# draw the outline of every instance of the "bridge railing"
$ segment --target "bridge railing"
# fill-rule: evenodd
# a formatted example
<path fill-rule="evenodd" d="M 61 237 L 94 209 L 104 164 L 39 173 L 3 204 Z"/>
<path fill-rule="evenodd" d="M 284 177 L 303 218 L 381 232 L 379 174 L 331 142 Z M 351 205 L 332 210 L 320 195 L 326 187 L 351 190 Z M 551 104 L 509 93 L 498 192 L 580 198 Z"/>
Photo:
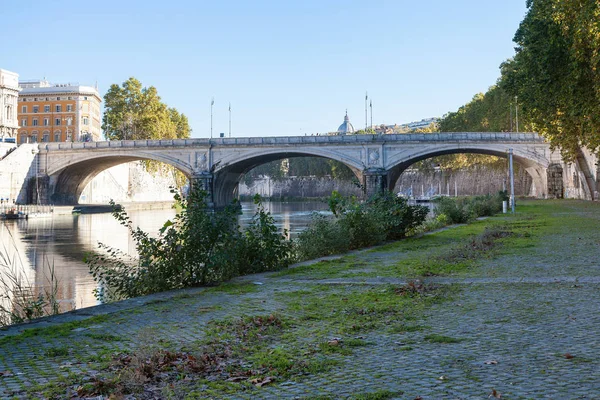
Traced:
<path fill-rule="evenodd" d="M 39 143 L 39 149 L 49 151 L 83 149 L 129 148 L 170 147 L 203 146 L 235 146 L 305 144 L 337 143 L 342 144 L 350 143 L 399 142 L 405 143 L 416 142 L 435 142 L 478 141 L 528 142 L 543 143 L 544 139 L 536 133 L 486 132 L 442 132 L 436 133 L 387 134 L 383 135 L 345 135 L 258 137 L 216 138 L 210 139 L 199 138 L 183 139 L 102 141 L 96 142 L 71 142 Z"/>

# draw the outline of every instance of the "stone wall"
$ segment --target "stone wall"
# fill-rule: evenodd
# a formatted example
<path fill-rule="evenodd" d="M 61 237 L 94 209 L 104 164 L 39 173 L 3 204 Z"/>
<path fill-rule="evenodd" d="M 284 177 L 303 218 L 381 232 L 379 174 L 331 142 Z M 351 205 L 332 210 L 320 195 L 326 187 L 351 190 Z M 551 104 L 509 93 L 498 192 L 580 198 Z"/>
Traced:
<path fill-rule="evenodd" d="M 264 177 L 256 180 L 252 184 L 248 185 L 241 182 L 239 186 L 239 194 L 250 196 L 255 194 L 259 194 L 263 197 L 282 198 L 284 197 L 288 198 L 292 197 L 299 198 L 311 197 L 316 198 L 329 196 L 335 190 L 346 196 L 354 195 L 361 196 L 361 189 L 352 182 L 335 180 L 329 177 L 324 178 L 310 177 L 293 177 L 275 180 L 268 177 Z"/>
<path fill-rule="evenodd" d="M 30 189 L 35 183 L 35 157 L 37 150 L 37 145 L 29 144 L 22 144 L 0 159 L 0 198 L 9 200 L 9 202 L 28 203 L 27 193 L 28 181 Z"/>
<path fill-rule="evenodd" d="M 507 171 L 480 167 L 471 169 L 452 171 L 439 171 L 423 172 L 409 169 L 402 174 L 396 183 L 395 191 L 407 195 L 411 194 L 416 197 L 425 196 L 429 197 L 437 194 L 462 195 L 483 195 L 496 193 L 501 190 L 510 191 L 510 181 Z M 532 179 L 524 169 L 516 167 L 514 180 L 515 186 L 515 196 L 531 195 Z"/>
<path fill-rule="evenodd" d="M 169 189 L 176 184 L 172 174 L 150 173 L 145 170 L 141 162 L 132 162 L 123 164 L 107 169 L 96 176 L 88 185 L 84 190 L 79 200 L 80 204 L 107 204 L 111 199 L 117 202 L 137 202 L 160 201 L 173 201 L 173 195 Z"/>

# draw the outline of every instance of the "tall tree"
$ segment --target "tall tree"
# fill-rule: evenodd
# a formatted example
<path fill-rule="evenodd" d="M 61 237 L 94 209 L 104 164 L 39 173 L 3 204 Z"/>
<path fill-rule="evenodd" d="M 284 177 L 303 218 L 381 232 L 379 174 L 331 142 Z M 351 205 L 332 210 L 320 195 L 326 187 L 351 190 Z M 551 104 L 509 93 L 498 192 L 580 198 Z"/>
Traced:
<path fill-rule="evenodd" d="M 594 152 L 600 152 L 600 2 L 593 0 L 527 0 L 528 13 L 515 34 L 516 56 L 503 64 L 501 86 L 512 95 L 518 95 L 524 114 L 528 116 L 535 129 L 547 138 L 554 147 L 559 147 L 567 157 L 573 157 L 578 151 L 580 146 L 586 146 Z"/>
<path fill-rule="evenodd" d="M 142 83 L 135 78 L 131 77 L 120 86 L 116 84 L 111 85 L 104 97 L 105 107 L 102 126 L 106 139 L 113 140 L 160 139 L 167 139 L 186 138 L 190 136 L 191 130 L 186 116 L 180 113 L 174 108 L 169 108 L 161 100 L 155 87 L 151 86 L 147 88 L 142 87 Z"/>

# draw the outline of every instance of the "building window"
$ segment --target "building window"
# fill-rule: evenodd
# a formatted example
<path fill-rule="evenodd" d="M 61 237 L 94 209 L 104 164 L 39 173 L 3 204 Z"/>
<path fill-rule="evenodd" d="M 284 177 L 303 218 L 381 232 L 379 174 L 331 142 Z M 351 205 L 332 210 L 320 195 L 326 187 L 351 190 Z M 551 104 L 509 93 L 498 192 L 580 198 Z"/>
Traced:
<path fill-rule="evenodd" d="M 22 106 L 22 113 L 27 113 L 27 106 Z"/>
<path fill-rule="evenodd" d="M 56 126 L 60 126 L 61 125 L 61 121 L 60 118 L 56 118 L 55 120 L 55 124 Z"/>
<path fill-rule="evenodd" d="M 54 141 L 56 142 L 60 142 L 61 140 L 61 135 L 60 131 L 56 131 L 54 134 Z"/>
<path fill-rule="evenodd" d="M 39 122 L 37 118 L 34 118 L 32 121 L 32 126 L 38 126 L 39 124 Z"/>
<path fill-rule="evenodd" d="M 27 127 L 27 119 L 22 119 L 21 122 L 21 126 L 25 127 L 26 125 Z"/>
<path fill-rule="evenodd" d="M 49 98 L 47 97 L 44 99 L 47 101 L 49 101 Z"/>
<path fill-rule="evenodd" d="M 86 96 L 84 96 L 84 100 L 88 100 L 88 97 Z"/>
<path fill-rule="evenodd" d="M 60 105 L 56 105 L 55 108 L 55 112 L 62 112 L 62 106 Z"/>
<path fill-rule="evenodd" d="M 59 97 L 57 97 L 57 101 L 60 101 L 62 99 Z"/>
<path fill-rule="evenodd" d="M 50 113 L 50 105 L 45 105 L 44 108 L 44 112 L 48 113 L 49 111 Z"/>
<path fill-rule="evenodd" d="M 37 143 L 37 134 L 35 134 L 31 136 L 30 142 L 33 143 Z"/>
<path fill-rule="evenodd" d="M 39 111 L 39 106 L 33 106 L 33 113 L 38 113 Z"/>
<path fill-rule="evenodd" d="M 67 118 L 66 121 L 66 125 L 68 126 L 72 125 L 72 118 Z"/>
<path fill-rule="evenodd" d="M 66 111 L 68 112 L 72 112 L 72 105 L 67 105 L 66 108 L 67 106 Z"/>
<path fill-rule="evenodd" d="M 20 138 L 20 142 L 22 143 L 26 143 L 27 141 L 27 136 L 26 134 L 22 134 Z"/>
<path fill-rule="evenodd" d="M 88 117 L 83 117 L 83 125 L 89 125 L 89 121 Z"/>
<path fill-rule="evenodd" d="M 49 142 L 49 133 L 44 133 L 43 136 L 42 141 L 45 142 Z"/>
<path fill-rule="evenodd" d="M 49 118 L 44 118 L 43 123 L 44 126 L 49 126 Z"/>
<path fill-rule="evenodd" d="M 38 101 L 38 98 L 34 98 L 34 101 Z"/>

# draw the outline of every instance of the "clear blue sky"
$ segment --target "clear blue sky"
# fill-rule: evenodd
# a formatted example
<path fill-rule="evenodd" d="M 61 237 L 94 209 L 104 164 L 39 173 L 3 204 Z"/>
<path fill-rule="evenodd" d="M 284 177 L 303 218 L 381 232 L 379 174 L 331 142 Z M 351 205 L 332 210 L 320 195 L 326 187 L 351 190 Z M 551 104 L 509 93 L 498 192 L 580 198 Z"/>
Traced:
<path fill-rule="evenodd" d="M 162 1 L 112 0 L 92 1 L 42 0 L 18 1 L 3 0 L 0 67 L 19 73 L 21 79 L 46 78 L 54 83 L 76 82 L 92 86 L 97 80 L 102 97 L 110 85 L 134 76 L 146 86 L 155 85 L 164 102 L 189 116 L 194 137 L 208 137 L 210 132 L 210 100 L 214 96 L 214 132 L 228 132 L 228 103 L 232 102 L 233 136 L 301 135 L 335 130 L 342 121 L 346 107 L 356 129 L 364 127 L 364 99 L 366 90 L 373 102 L 374 123 L 403 123 L 452 112 L 497 81 L 500 63 L 514 54 L 513 35 L 526 12 L 525 0 L 411 0 L 332 0 Z"/>

